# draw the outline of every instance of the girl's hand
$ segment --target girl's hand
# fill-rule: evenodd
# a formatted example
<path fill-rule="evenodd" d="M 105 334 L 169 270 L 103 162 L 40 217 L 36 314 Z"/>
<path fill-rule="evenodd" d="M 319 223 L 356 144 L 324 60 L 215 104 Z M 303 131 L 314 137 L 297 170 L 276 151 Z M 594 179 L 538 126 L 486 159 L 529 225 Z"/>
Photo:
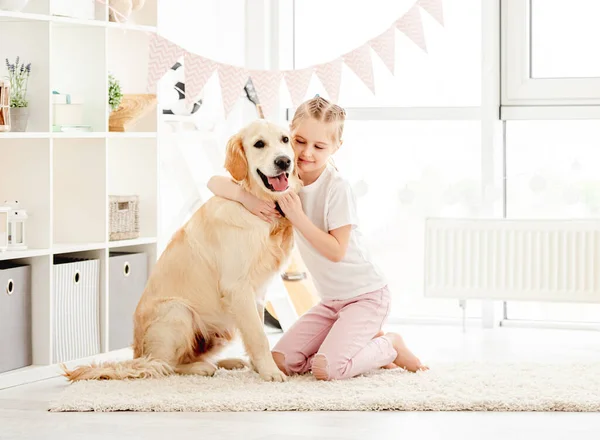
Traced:
<path fill-rule="evenodd" d="M 290 192 L 285 195 L 278 201 L 280 207 L 284 213 L 287 218 L 294 224 L 298 222 L 304 214 L 299 196 L 295 192 Z"/>
<path fill-rule="evenodd" d="M 241 201 L 243 205 L 246 209 L 266 222 L 271 223 L 278 218 L 281 217 L 277 210 L 275 208 L 275 203 L 261 200 L 253 195 L 245 192 L 243 196 Z"/>

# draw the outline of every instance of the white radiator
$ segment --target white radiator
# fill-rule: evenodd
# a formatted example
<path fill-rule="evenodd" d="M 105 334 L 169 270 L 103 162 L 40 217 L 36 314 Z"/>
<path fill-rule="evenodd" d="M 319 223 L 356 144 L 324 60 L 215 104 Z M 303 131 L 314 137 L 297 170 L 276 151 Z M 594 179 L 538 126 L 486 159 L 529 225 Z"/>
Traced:
<path fill-rule="evenodd" d="M 567 302 L 600 302 L 600 220 L 497 220 L 427 219 L 425 230 L 425 270 L 424 289 L 426 297 L 438 297 L 466 299 L 529 300 Z"/>

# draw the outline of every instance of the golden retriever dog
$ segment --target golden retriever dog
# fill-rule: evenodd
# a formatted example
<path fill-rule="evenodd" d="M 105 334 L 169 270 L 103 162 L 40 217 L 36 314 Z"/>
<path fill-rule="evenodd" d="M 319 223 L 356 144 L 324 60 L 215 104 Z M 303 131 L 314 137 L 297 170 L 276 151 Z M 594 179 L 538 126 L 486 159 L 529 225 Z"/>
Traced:
<path fill-rule="evenodd" d="M 291 223 L 283 217 L 272 223 L 267 223 L 251 213 L 239 203 L 215 196 L 202 205 L 174 235 L 152 271 L 134 315 L 133 360 L 80 366 L 70 371 L 63 366 L 64 376 L 71 380 L 145 378 L 179 374 L 213 375 L 218 367 L 229 369 L 245 367 L 246 363 L 240 359 L 215 360 L 219 351 L 239 333 L 254 370 L 266 381 L 282 381 L 286 378 L 272 359 L 268 340 L 263 327 L 263 304 L 267 286 L 274 276 L 278 275 L 290 256 L 293 245 L 293 233 Z M 298 191 L 301 186 L 288 131 L 268 121 L 256 120 L 242 129 L 228 141 L 225 166 L 233 178 L 247 190 L 261 199 L 275 201 L 287 191 Z"/>

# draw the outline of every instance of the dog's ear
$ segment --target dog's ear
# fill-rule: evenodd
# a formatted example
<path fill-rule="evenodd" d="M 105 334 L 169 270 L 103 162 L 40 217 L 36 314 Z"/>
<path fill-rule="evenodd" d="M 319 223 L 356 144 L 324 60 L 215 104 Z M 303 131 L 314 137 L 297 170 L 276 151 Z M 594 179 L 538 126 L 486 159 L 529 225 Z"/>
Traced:
<path fill-rule="evenodd" d="M 225 167 L 235 181 L 242 181 L 246 179 L 248 172 L 248 166 L 246 157 L 243 149 L 242 138 L 240 134 L 236 134 L 229 139 L 226 149 L 226 154 Z"/>

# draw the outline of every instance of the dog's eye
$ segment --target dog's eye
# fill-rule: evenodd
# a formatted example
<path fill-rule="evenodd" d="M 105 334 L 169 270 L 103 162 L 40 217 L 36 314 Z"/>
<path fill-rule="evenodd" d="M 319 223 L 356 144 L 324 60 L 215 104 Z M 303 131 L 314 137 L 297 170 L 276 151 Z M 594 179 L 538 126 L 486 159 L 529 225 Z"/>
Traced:
<path fill-rule="evenodd" d="M 289 138 L 287 136 L 283 136 L 282 138 L 282 142 L 284 143 L 288 143 L 289 142 Z"/>
<path fill-rule="evenodd" d="M 258 141 L 254 144 L 255 149 L 256 148 L 264 148 L 265 144 L 264 141 L 260 140 Z"/>

